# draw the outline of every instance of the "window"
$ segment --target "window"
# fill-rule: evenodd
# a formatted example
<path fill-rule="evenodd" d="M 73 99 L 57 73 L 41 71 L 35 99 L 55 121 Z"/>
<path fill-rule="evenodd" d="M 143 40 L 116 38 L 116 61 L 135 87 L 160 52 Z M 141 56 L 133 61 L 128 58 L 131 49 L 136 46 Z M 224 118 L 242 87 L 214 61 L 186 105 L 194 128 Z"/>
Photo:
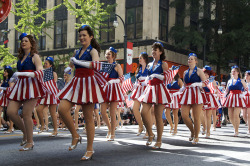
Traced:
<path fill-rule="evenodd" d="M 38 49 L 41 50 L 45 50 L 46 48 L 46 36 L 44 32 L 43 31 L 39 37 L 39 40 L 37 41 Z M 40 13 L 41 9 L 46 9 L 47 4 L 46 2 L 48 1 L 44 0 L 39 0 L 39 11 Z M 42 23 L 44 20 L 43 21 L 40 17 L 40 19 L 36 20 L 36 23 L 37 25 L 42 24 Z M 46 14 L 42 16 L 45 18 L 45 22 L 46 20 Z"/>
<path fill-rule="evenodd" d="M 18 50 L 19 46 L 20 48 L 20 42 L 19 37 L 21 34 L 22 33 L 15 30 L 15 51 L 17 54 Z"/>
<path fill-rule="evenodd" d="M 102 29 L 109 29 L 109 31 L 107 32 L 103 31 L 99 31 L 101 32 L 99 33 L 101 42 L 105 43 L 110 42 L 114 42 L 115 40 L 115 29 L 113 25 L 113 23 L 115 16 L 114 18 L 115 13 L 115 9 L 114 7 L 112 12 L 111 10 L 110 17 L 106 20 L 101 23 L 103 23 L 107 25 L 103 25 L 99 28 Z M 102 0 L 99 2 L 104 3 L 104 7 L 106 7 L 108 5 L 112 5 L 116 3 L 116 1 L 114 0 Z"/>
<path fill-rule="evenodd" d="M 168 25 L 169 9 L 169 0 L 160 0 L 160 4 L 159 17 L 159 39 L 164 41 L 168 41 Z"/>
<path fill-rule="evenodd" d="M 39 36 L 38 47 L 39 50 L 45 50 L 46 48 L 46 36 L 44 32 L 41 32 L 43 33 Z"/>
<path fill-rule="evenodd" d="M 0 45 L 3 45 L 6 40 L 7 42 L 8 38 L 8 32 L 6 32 L 8 29 L 8 18 L 7 18 L 2 22 L 0 24 Z M 7 43 L 5 45 L 7 48 Z"/>
<path fill-rule="evenodd" d="M 126 11 L 126 15 L 127 29 L 127 33 L 128 39 L 137 39 L 142 38 L 143 21 L 143 7 L 137 7 L 135 8 L 127 8 Z"/>
<path fill-rule="evenodd" d="M 176 25 L 180 25 L 184 26 L 184 19 L 185 5 L 185 0 L 181 0 L 183 1 L 179 1 L 176 5 Z"/>
<path fill-rule="evenodd" d="M 67 45 L 67 20 L 59 20 L 61 21 L 57 21 L 55 27 L 54 32 L 55 30 L 55 38 L 54 42 L 55 40 L 54 46 L 55 44 L 55 48 L 65 48 Z"/>
<path fill-rule="evenodd" d="M 196 31 L 198 30 L 198 26 L 199 10 L 199 2 L 197 1 L 191 1 L 190 12 L 190 30 L 192 31 Z M 194 51 L 197 51 L 197 46 L 196 46 L 192 44 L 190 44 L 190 49 Z"/>

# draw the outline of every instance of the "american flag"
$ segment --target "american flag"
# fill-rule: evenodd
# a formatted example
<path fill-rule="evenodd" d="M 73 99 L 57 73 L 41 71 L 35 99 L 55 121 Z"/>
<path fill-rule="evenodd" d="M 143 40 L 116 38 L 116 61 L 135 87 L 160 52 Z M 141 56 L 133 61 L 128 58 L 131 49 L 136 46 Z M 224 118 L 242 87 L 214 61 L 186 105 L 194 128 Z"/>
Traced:
<path fill-rule="evenodd" d="M 217 91 L 221 99 L 222 97 L 223 99 L 224 94 L 217 86 Z"/>
<path fill-rule="evenodd" d="M 178 73 L 180 66 L 173 66 L 172 69 L 168 70 L 164 72 L 165 79 L 165 83 L 166 85 L 171 83 L 176 74 Z"/>
<path fill-rule="evenodd" d="M 210 89 L 211 93 L 214 93 L 215 89 L 214 84 L 213 86 L 213 81 L 214 81 L 216 76 L 210 76 L 210 78 L 208 78 L 208 79 L 204 81 L 204 84 Z"/>
<path fill-rule="evenodd" d="M 93 61 L 92 64 L 93 70 L 94 68 L 95 77 L 100 85 L 103 86 L 107 83 L 107 80 L 112 70 L 114 69 L 115 65 L 115 64 L 104 63 L 104 62 Z"/>
<path fill-rule="evenodd" d="M 134 85 L 132 83 L 130 73 L 129 73 L 125 75 L 124 76 L 124 80 L 122 84 L 122 89 L 124 94 L 129 91 L 133 91 Z"/>
<path fill-rule="evenodd" d="M 42 70 L 36 71 L 34 72 L 37 79 L 41 84 L 43 88 L 43 90 L 49 93 L 49 94 L 53 94 L 55 97 L 59 91 L 54 80 L 53 71 L 52 67 L 50 67 L 50 68 Z"/>
<path fill-rule="evenodd" d="M 125 95 L 125 100 L 127 107 L 128 107 L 132 108 L 133 104 L 133 100 L 131 98 L 131 92 L 129 95 Z"/>

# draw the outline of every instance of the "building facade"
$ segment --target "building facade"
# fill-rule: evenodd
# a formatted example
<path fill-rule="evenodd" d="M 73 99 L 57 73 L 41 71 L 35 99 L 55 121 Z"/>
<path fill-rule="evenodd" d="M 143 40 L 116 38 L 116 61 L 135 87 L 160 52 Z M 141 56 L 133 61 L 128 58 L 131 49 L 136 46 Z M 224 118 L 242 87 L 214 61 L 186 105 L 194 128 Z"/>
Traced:
<path fill-rule="evenodd" d="M 197 51 L 195 47 L 193 50 L 187 49 L 176 49 L 174 45 L 176 41 L 170 40 L 169 33 L 170 29 L 176 24 L 187 26 L 192 25 L 198 27 L 197 19 L 203 15 L 200 13 L 196 13 L 192 14 L 188 17 L 183 18 L 181 17 L 183 10 L 188 5 L 185 5 L 185 1 L 176 8 L 170 7 L 171 0 L 99 0 L 107 5 L 108 4 L 118 4 L 112 13 L 111 11 L 110 18 L 104 22 L 106 22 L 107 26 L 102 28 L 109 28 L 112 30 L 108 32 L 99 32 L 101 48 L 102 48 L 100 59 L 105 61 L 105 55 L 104 57 L 105 50 L 112 46 L 118 50 L 117 62 L 124 64 L 124 27 L 120 19 L 116 20 L 120 23 L 116 29 L 113 25 L 114 14 L 118 15 L 126 22 L 127 36 L 128 41 L 133 43 L 133 73 L 137 67 L 138 57 L 141 52 L 146 52 L 151 56 L 151 47 L 154 42 L 159 41 L 164 44 L 166 55 L 166 59 L 169 64 L 179 64 L 186 66 L 189 53 Z M 46 15 L 46 20 L 55 20 L 56 22 L 54 29 L 47 29 L 46 32 L 50 37 L 43 34 L 41 36 L 38 43 L 39 49 L 39 53 L 44 60 L 47 56 L 51 56 L 55 59 L 59 57 L 71 56 L 75 49 L 80 48 L 77 44 L 77 33 L 75 29 L 75 23 L 78 21 L 75 16 L 70 14 L 66 7 L 63 6 Z M 12 54 L 16 55 L 19 45 L 18 37 L 20 33 L 14 30 L 14 23 L 18 23 L 18 18 L 11 13 L 10 13 L 7 19 L 0 24 L 0 31 L 10 30 L 7 37 L 9 41 L 7 44 Z M 63 2 L 63 0 L 39 0 L 39 4 L 41 8 L 46 8 L 50 9 L 54 6 Z M 57 68 L 59 76 L 62 76 L 64 67 L 63 61 Z M 0 42 L 3 42 L 6 37 L 1 32 Z M 198 67 L 202 67 L 202 60 L 199 59 Z"/>

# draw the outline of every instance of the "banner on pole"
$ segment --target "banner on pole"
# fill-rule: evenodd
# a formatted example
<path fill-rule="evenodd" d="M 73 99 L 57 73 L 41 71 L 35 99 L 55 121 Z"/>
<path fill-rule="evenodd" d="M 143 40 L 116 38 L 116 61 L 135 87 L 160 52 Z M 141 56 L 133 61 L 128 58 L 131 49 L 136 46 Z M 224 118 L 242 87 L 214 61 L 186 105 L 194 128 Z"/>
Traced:
<path fill-rule="evenodd" d="M 132 72 L 132 67 L 133 53 L 133 43 L 129 42 L 127 42 L 127 61 L 126 72 L 128 73 Z"/>

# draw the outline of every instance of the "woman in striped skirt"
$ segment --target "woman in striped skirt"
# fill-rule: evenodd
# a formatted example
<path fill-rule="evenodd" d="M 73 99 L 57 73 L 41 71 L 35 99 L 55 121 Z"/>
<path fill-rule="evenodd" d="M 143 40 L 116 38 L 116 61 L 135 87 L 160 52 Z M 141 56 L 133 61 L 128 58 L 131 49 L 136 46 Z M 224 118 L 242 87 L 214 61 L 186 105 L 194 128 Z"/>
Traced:
<path fill-rule="evenodd" d="M 245 101 L 244 100 L 244 96 L 248 93 L 248 89 L 246 84 L 244 80 L 242 78 L 241 80 L 241 75 L 240 70 L 238 66 L 233 66 L 231 69 L 231 79 L 228 81 L 226 89 L 225 94 L 228 94 L 223 104 L 224 107 L 228 107 L 228 112 L 229 118 L 231 122 L 233 125 L 235 132 L 234 131 L 234 135 L 236 138 L 239 134 L 239 131 L 238 131 L 240 123 L 240 117 L 239 119 L 241 109 L 245 107 L 246 107 Z M 242 90 L 244 87 L 244 91 L 242 94 Z"/>
<path fill-rule="evenodd" d="M 193 141 L 192 144 L 197 144 L 199 140 L 198 136 L 200 131 L 200 115 L 202 112 L 203 104 L 207 102 L 205 94 L 201 92 L 203 84 L 202 81 L 205 81 L 205 77 L 204 73 L 201 69 L 196 67 L 197 63 L 198 63 L 197 56 L 196 54 L 192 53 L 190 53 L 188 59 L 188 63 L 189 69 L 184 72 L 184 83 L 183 92 L 181 95 L 180 103 L 181 105 L 181 114 L 184 121 L 184 122 L 187 126 L 191 132 L 191 137 L 190 135 L 189 141 Z M 190 111 L 192 108 L 193 115 L 194 127 L 192 121 L 189 117 Z"/>
<path fill-rule="evenodd" d="M 20 145 L 22 146 L 25 145 L 20 151 L 25 151 L 32 150 L 34 145 L 33 138 L 33 126 L 32 113 L 36 104 L 38 99 L 45 96 L 45 92 L 43 91 L 42 86 L 38 81 L 36 77 L 34 72 L 43 69 L 42 62 L 37 52 L 35 39 L 30 35 L 24 33 L 19 36 L 20 41 L 21 39 L 20 47 L 18 51 L 18 57 L 17 68 L 18 72 L 16 72 L 13 76 L 14 79 L 17 78 L 16 83 L 8 94 L 9 104 L 8 103 L 7 113 L 11 119 L 14 123 L 23 133 L 23 139 Z M 23 104 L 23 121 L 18 114 L 18 110 Z"/>
<path fill-rule="evenodd" d="M 43 112 L 45 111 L 47 112 L 48 107 L 52 118 L 53 126 L 54 130 L 52 134 L 49 136 L 54 137 L 57 135 L 57 112 L 56 114 L 57 105 L 58 105 L 60 101 L 57 97 L 52 94 L 46 93 L 46 97 L 38 101 L 39 104 L 36 109 L 39 119 L 41 125 L 40 132 L 43 132 L 44 128 L 44 120 Z M 51 57 L 47 57 L 44 64 L 44 68 L 47 69 L 52 67 L 52 68 L 54 71 L 54 59 Z M 54 77 L 53 81 L 52 81 L 55 93 L 58 93 L 59 91 L 56 84 L 57 80 L 57 76 L 56 72 L 53 71 L 53 76 Z M 47 128 L 49 127 L 47 126 L 46 126 Z"/>
<path fill-rule="evenodd" d="M 164 74 L 163 76 L 164 71 L 168 70 L 168 64 L 162 61 L 165 59 L 165 53 L 163 44 L 160 42 L 155 42 L 152 46 L 152 55 L 154 59 L 153 62 L 149 63 L 148 68 L 148 75 L 150 80 L 149 81 L 145 90 L 143 94 L 139 99 L 140 102 L 144 102 L 142 104 L 142 109 L 141 113 L 143 122 L 149 135 L 148 140 L 146 143 L 147 146 L 151 145 L 153 140 L 155 136 L 153 133 L 152 128 L 151 113 L 150 109 L 154 104 L 154 112 L 156 120 L 157 136 L 157 140 L 154 146 L 153 145 L 153 149 L 158 149 L 160 148 L 162 143 L 163 123 L 162 117 L 164 106 L 169 103 L 171 103 L 171 98 L 166 86 L 163 82 L 164 78 Z"/>
<path fill-rule="evenodd" d="M 93 31 L 90 26 L 84 25 L 78 29 L 79 40 L 82 47 L 77 51 L 71 59 L 70 67 L 76 67 L 75 76 L 71 80 L 58 94 L 59 99 L 61 99 L 59 106 L 58 111 L 65 124 L 68 128 L 72 135 L 72 141 L 69 151 L 70 151 L 76 148 L 78 143 L 82 140 L 81 136 L 77 132 L 75 128 L 73 118 L 71 117 L 70 110 L 75 104 L 81 105 L 85 120 L 86 125 L 87 141 L 87 150 L 85 154 L 80 160 L 90 160 L 94 154 L 93 147 L 93 143 L 95 132 L 95 126 L 93 116 L 93 114 L 95 103 L 100 103 L 104 102 L 105 95 L 102 89 L 97 82 L 94 76 L 94 70 L 84 67 L 81 64 L 82 61 L 99 61 L 100 46 L 95 39 Z"/>
<path fill-rule="evenodd" d="M 132 109 L 136 120 L 139 126 L 138 132 L 137 135 L 138 136 L 145 130 L 143 126 L 142 117 L 141 118 L 140 108 L 141 104 L 138 100 L 141 96 L 146 88 L 146 85 L 145 80 L 148 75 L 148 70 L 147 65 L 149 60 L 148 59 L 148 55 L 146 52 L 142 52 L 139 57 L 139 64 L 140 64 L 136 72 L 137 73 L 136 76 L 137 82 L 133 91 L 131 95 L 131 99 L 133 99 L 133 109 Z"/>
<path fill-rule="evenodd" d="M 106 102 L 101 104 L 101 111 L 102 117 L 108 128 L 108 132 L 107 135 L 108 141 L 114 141 L 115 136 L 116 120 L 116 111 L 118 103 L 118 102 L 122 102 L 125 100 L 122 92 L 121 81 L 122 80 L 118 79 L 123 77 L 123 72 L 121 66 L 121 65 L 116 63 L 115 60 L 117 56 L 117 50 L 116 50 L 112 47 L 110 47 L 106 52 L 105 56 L 108 62 L 115 65 L 110 74 L 109 73 L 108 83 L 104 86 L 104 90 L 106 95 Z M 108 102 L 110 105 L 110 111 L 111 125 L 106 111 L 108 107 Z"/>
<path fill-rule="evenodd" d="M 179 122 L 178 113 L 178 112 L 180 108 L 180 103 L 179 105 L 180 100 L 180 96 L 179 92 L 178 92 L 183 85 L 183 83 L 181 79 L 179 78 L 179 74 L 177 73 L 172 82 L 173 83 L 171 83 L 167 85 L 167 89 L 168 89 L 171 95 L 172 101 L 171 103 L 166 105 L 165 107 L 166 109 L 165 113 L 167 120 L 169 123 L 171 127 L 170 132 L 172 135 L 176 135 L 177 133 L 177 127 Z M 174 126 L 173 128 L 173 124 L 170 113 L 170 112 L 172 108 L 173 114 L 174 122 Z"/>
<path fill-rule="evenodd" d="M 246 124 L 248 125 L 248 129 L 247 134 L 250 135 L 250 91 L 249 93 L 250 87 L 250 70 L 249 70 L 245 72 L 245 78 L 248 89 L 248 93 L 245 96 L 245 102 L 246 106 L 247 107 L 243 108 L 243 117 Z"/>

